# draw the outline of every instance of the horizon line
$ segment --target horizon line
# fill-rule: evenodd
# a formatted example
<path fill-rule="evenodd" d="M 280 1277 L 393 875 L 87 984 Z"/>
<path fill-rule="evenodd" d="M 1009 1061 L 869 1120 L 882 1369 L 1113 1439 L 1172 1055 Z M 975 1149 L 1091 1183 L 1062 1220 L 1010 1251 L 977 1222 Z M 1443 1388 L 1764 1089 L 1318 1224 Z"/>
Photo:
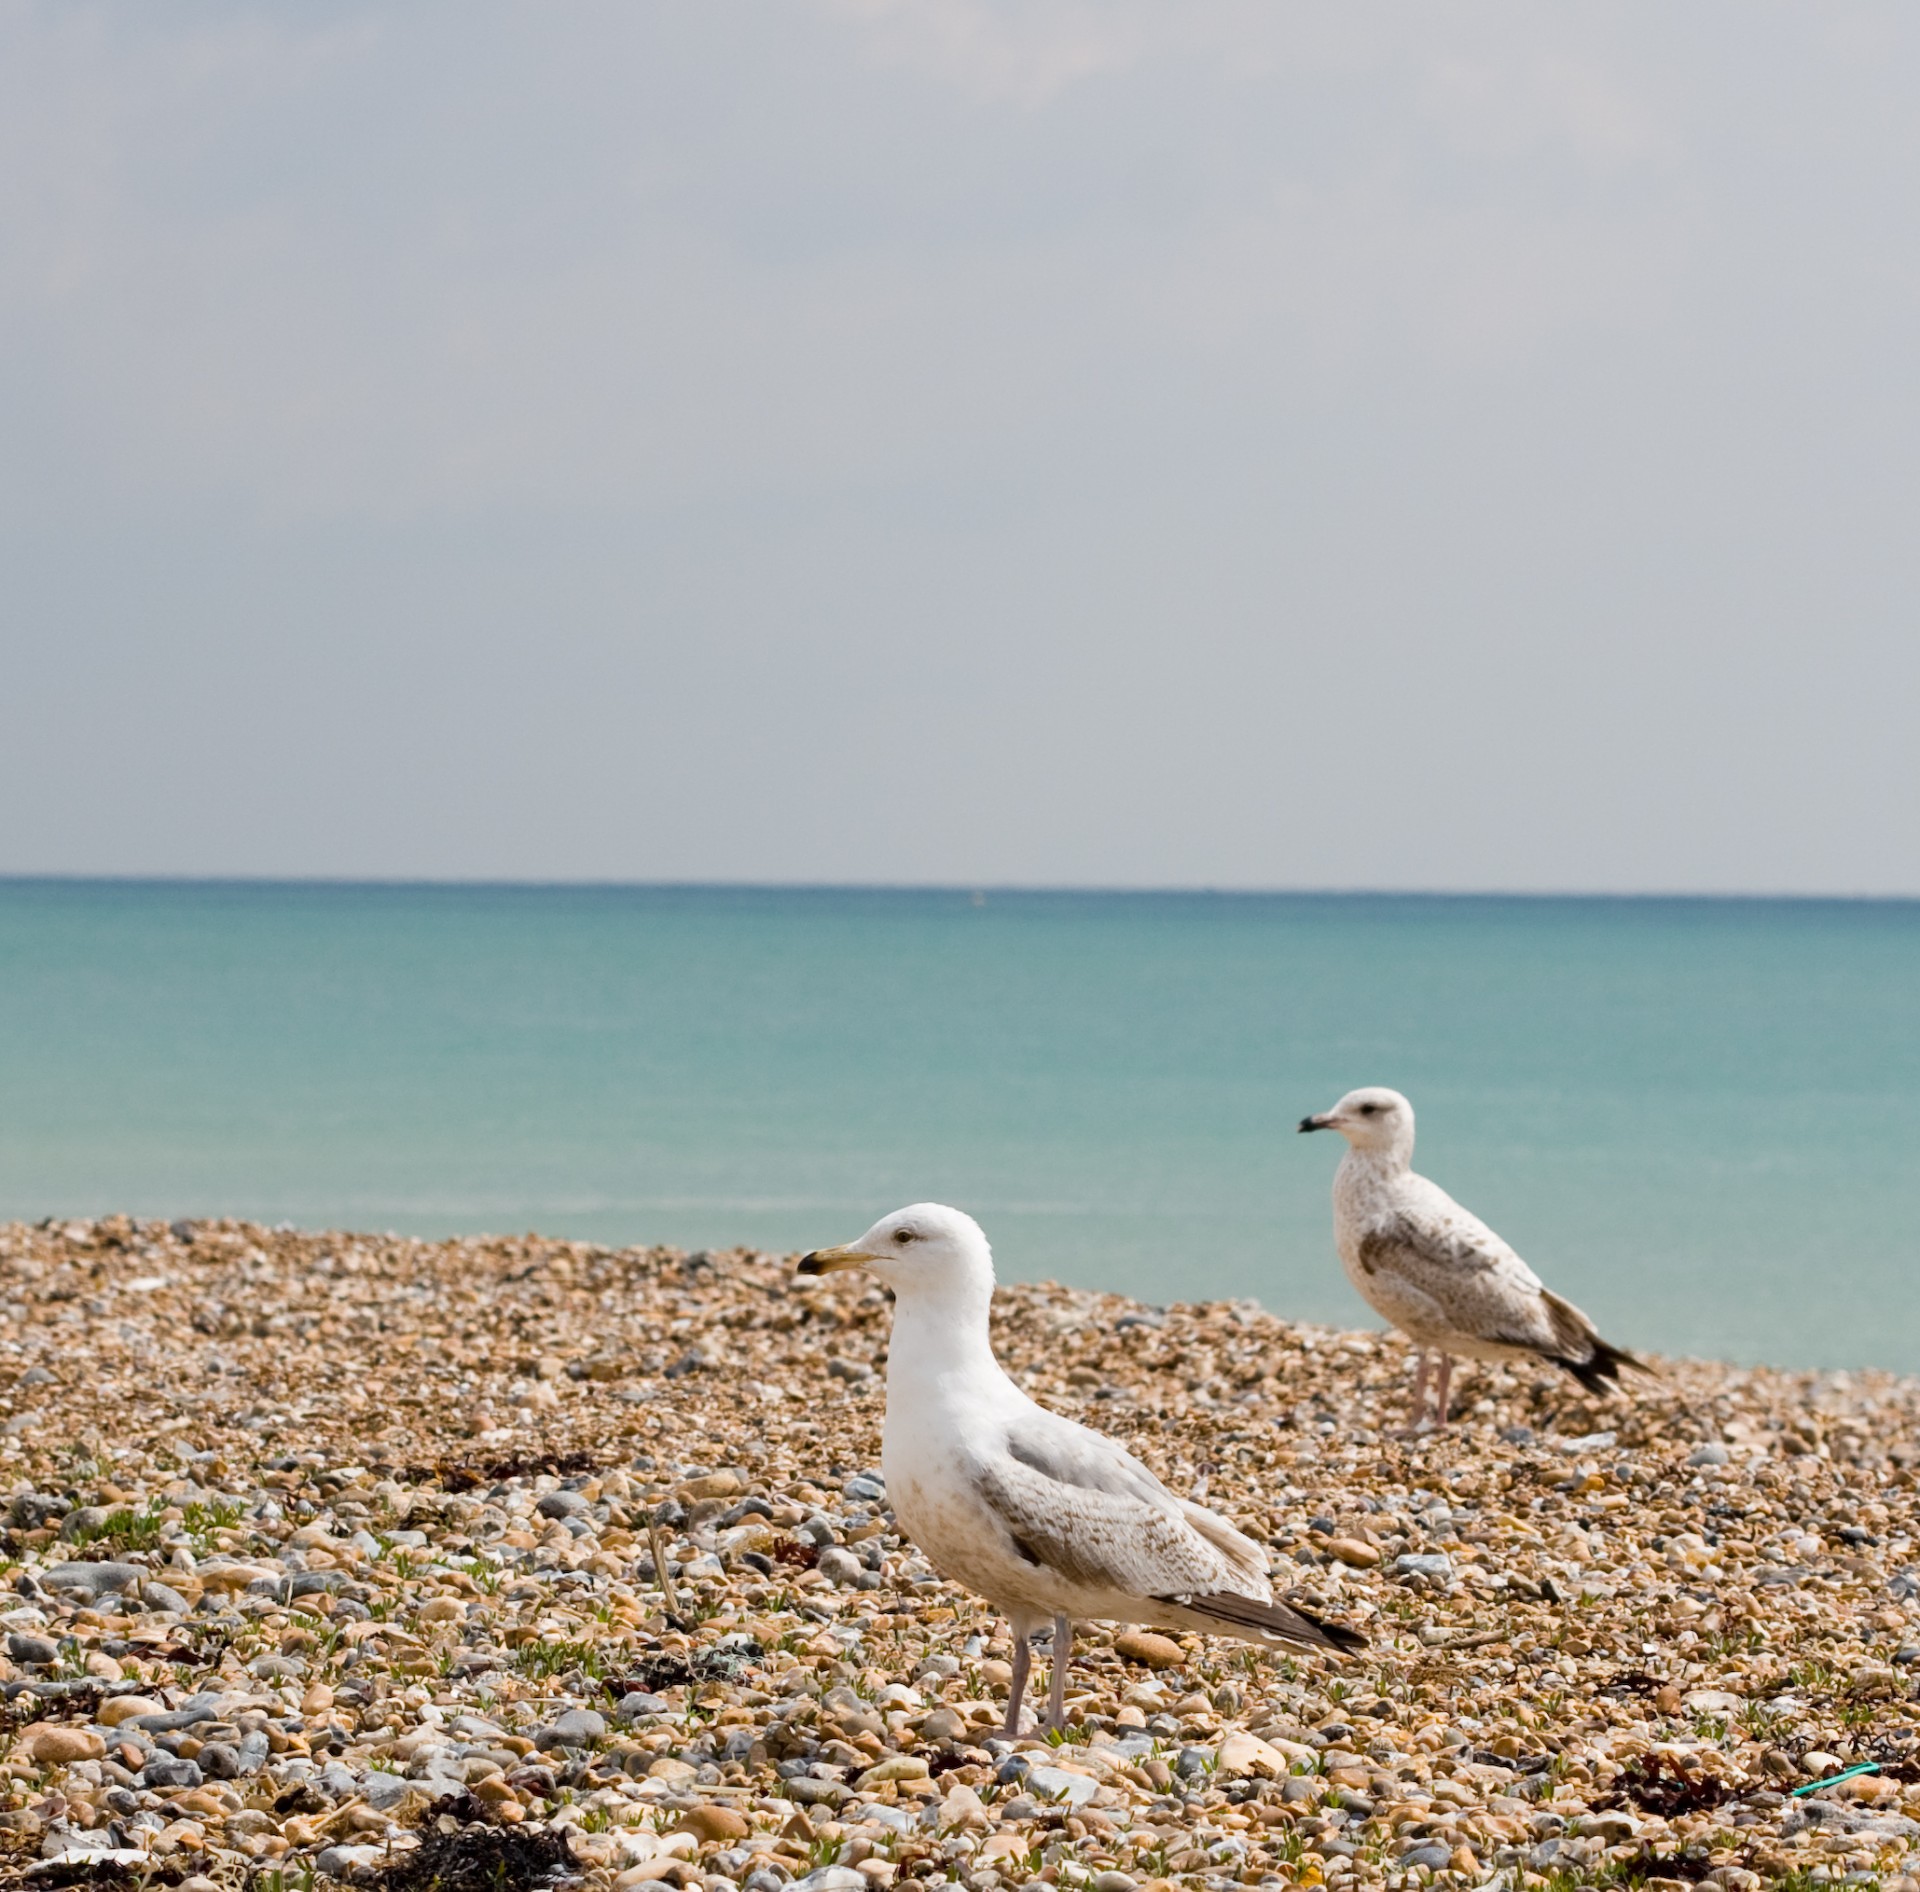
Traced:
<path fill-rule="evenodd" d="M 942 894 L 965 898 L 1064 896 L 1107 898 L 1330 899 L 1643 902 L 1684 901 L 1742 904 L 1920 905 L 1920 893 L 1830 892 L 1735 890 L 1448 887 L 1349 885 L 1225 885 L 1214 883 L 1083 883 L 1042 881 L 685 879 L 237 873 L 222 874 L 35 872 L 0 871 L 0 888 L 36 885 L 232 889 L 337 889 L 481 891 L 887 894 Z"/>

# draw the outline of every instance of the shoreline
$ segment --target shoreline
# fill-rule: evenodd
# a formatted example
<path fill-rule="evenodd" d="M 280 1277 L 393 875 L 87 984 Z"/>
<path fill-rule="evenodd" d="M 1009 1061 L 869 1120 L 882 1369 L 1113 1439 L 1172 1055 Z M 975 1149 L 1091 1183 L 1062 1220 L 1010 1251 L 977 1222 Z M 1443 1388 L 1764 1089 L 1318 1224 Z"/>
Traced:
<path fill-rule="evenodd" d="M 996 1346 L 1035 1397 L 1122 1439 L 1166 1478 L 1272 1544 L 1279 1590 L 1367 1631 L 1373 1648 L 1341 1671 L 1216 1640 L 1079 1632 L 1068 1745 L 994 1748 L 1006 1630 L 978 1601 L 939 1582 L 891 1529 L 877 1472 L 887 1307 L 877 1287 L 843 1278 L 795 1288 L 789 1259 L 517 1238 L 445 1242 L 107 1218 L 46 1228 L 0 1225 L 0 1461 L 8 1497 L 7 1805 L 0 1812 L 0 1884 L 41 1858 L 124 1841 L 174 1880 L 314 1861 L 349 1878 L 497 1857 L 512 1877 L 539 1853 L 591 1884 L 875 1886 L 1172 1883 L 1589 1883 L 1606 1874 L 1751 1888 L 1796 1870 L 1905 1876 L 1920 1828 L 1920 1379 L 1875 1370 L 1795 1371 L 1661 1360 L 1662 1381 L 1603 1402 L 1547 1371 L 1462 1366 L 1454 1431 L 1410 1446 L 1390 1436 L 1407 1394 L 1400 1340 L 1295 1324 L 1237 1302 L 1153 1308 L 1095 1291 L 1006 1283 L 996 1297 Z M 670 1619 L 652 1570 L 647 1522 L 661 1504 L 679 1608 Z M 1790 1791 L 1869 1759 L 1883 1770 L 1805 1797 Z M 188 1729 L 146 1731 L 124 1695 Z"/>

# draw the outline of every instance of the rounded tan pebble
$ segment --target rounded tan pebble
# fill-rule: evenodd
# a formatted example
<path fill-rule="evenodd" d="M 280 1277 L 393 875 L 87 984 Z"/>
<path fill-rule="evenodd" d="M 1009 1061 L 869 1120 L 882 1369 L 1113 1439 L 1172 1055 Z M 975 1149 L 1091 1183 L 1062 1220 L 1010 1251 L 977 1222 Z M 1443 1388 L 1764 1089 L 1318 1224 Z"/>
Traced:
<path fill-rule="evenodd" d="M 452 1597 L 439 1597 L 429 1602 L 419 1611 L 419 1619 L 424 1622 L 434 1623 L 464 1620 L 466 1612 L 464 1604 Z"/>
<path fill-rule="evenodd" d="M 1176 1666 L 1184 1660 L 1183 1652 L 1177 1642 L 1164 1635 L 1149 1631 L 1129 1629 L 1114 1637 L 1113 1649 L 1124 1658 L 1154 1669 Z M 1010 1683 L 1010 1669 L 1007 1678 Z"/>
<path fill-rule="evenodd" d="M 97 1718 L 100 1724 L 109 1727 L 117 1727 L 122 1723 L 137 1716 L 166 1712 L 164 1704 L 149 1696 L 127 1695 L 110 1698 L 101 1705 Z"/>
<path fill-rule="evenodd" d="M 47 1725 L 27 1729 L 15 1745 L 14 1752 L 42 1764 L 61 1764 L 104 1758 L 106 1751 L 105 1739 L 89 1730 L 74 1726 Z"/>
<path fill-rule="evenodd" d="M 692 1834 L 703 1842 L 714 1842 L 744 1838 L 750 1830 L 748 1822 L 740 1813 L 729 1807 L 714 1805 L 702 1805 L 691 1808 L 684 1814 L 674 1830 Z"/>
<path fill-rule="evenodd" d="M 1216 1772 L 1230 1776 L 1259 1775 L 1275 1779 L 1286 1778 L 1292 1765 L 1287 1755 L 1263 1739 L 1245 1731 L 1238 1731 L 1227 1736 L 1217 1749 Z"/>
<path fill-rule="evenodd" d="M 309 1717 L 325 1713 L 334 1706 L 334 1690 L 328 1684 L 316 1682 L 304 1694 L 301 1703 L 301 1714 Z"/>
<path fill-rule="evenodd" d="M 684 1501 L 738 1496 L 745 1488 L 738 1476 L 730 1472 L 717 1472 L 688 1480 L 679 1489 L 679 1497 Z"/>
<path fill-rule="evenodd" d="M 1360 1540 L 1344 1538 L 1330 1539 L 1326 1547 L 1329 1553 L 1348 1566 L 1364 1569 L 1376 1567 L 1381 1560 L 1381 1553 L 1377 1548 Z"/>
<path fill-rule="evenodd" d="M 245 1590 L 251 1582 L 262 1579 L 275 1581 L 284 1576 L 286 1572 L 248 1564 L 228 1564 L 201 1568 L 198 1573 L 203 1589 L 215 1591 L 236 1592 Z"/>
<path fill-rule="evenodd" d="M 859 1775 L 855 1785 L 865 1788 L 893 1781 L 924 1780 L 929 1777 L 929 1763 L 919 1755 L 897 1755 L 873 1765 Z"/>

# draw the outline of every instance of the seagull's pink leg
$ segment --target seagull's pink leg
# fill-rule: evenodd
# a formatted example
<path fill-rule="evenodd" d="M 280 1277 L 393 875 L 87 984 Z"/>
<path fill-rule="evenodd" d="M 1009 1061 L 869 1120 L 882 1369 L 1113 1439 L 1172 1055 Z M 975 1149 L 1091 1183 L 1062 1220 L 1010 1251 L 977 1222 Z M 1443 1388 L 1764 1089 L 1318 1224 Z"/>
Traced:
<path fill-rule="evenodd" d="M 1450 1385 L 1453 1366 L 1453 1356 L 1442 1352 L 1436 1401 L 1436 1430 L 1445 1430 L 1449 1422 Z"/>
<path fill-rule="evenodd" d="M 1416 1371 L 1410 1401 L 1410 1414 L 1403 1436 L 1413 1437 L 1419 1434 L 1425 1418 L 1426 1395 L 1429 1373 L 1430 1355 L 1424 1347 L 1416 1352 Z"/>
<path fill-rule="evenodd" d="M 1031 1666 L 1031 1647 L 1024 1632 L 1016 1630 L 1007 1714 L 1004 1729 L 1004 1738 L 1012 1739 L 1018 1738 L 1021 1706 Z"/>

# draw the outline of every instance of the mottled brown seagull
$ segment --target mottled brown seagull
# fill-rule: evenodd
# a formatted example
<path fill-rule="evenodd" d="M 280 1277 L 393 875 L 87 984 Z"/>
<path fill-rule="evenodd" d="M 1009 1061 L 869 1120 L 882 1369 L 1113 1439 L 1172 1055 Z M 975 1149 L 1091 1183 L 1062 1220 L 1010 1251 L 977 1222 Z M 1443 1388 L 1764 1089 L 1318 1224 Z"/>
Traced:
<path fill-rule="evenodd" d="M 1299 1131 L 1336 1130 L 1349 1145 L 1336 1173 L 1333 1192 L 1336 1249 L 1353 1286 L 1372 1307 L 1414 1342 L 1418 1352 L 1410 1431 L 1423 1425 L 1430 1349 L 1441 1356 L 1433 1419 L 1438 1428 L 1447 1424 L 1452 1362 L 1456 1356 L 1488 1360 L 1540 1359 L 1567 1369 L 1590 1393 L 1604 1393 L 1617 1382 L 1622 1367 L 1652 1373 L 1639 1359 L 1603 1340 L 1584 1312 L 1551 1291 L 1504 1240 L 1432 1181 L 1412 1171 L 1415 1117 L 1409 1099 L 1392 1089 L 1372 1087 L 1350 1091 L 1328 1112 L 1303 1118 Z"/>

